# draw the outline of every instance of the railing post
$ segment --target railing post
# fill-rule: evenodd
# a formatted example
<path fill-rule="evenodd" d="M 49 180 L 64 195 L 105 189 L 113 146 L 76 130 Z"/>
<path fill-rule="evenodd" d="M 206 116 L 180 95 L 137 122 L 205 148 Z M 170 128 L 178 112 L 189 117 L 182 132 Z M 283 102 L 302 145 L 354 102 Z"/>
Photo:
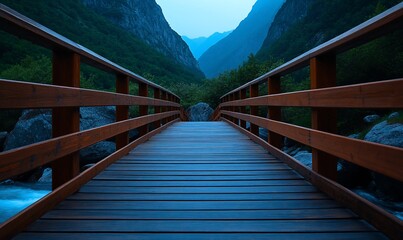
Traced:
<path fill-rule="evenodd" d="M 268 93 L 269 95 L 273 94 L 277 94 L 281 92 L 281 84 L 280 77 L 270 77 L 268 80 Z M 280 135 L 276 133 L 269 131 L 268 134 L 268 143 L 273 146 L 279 149 L 283 148 L 283 137 Z M 269 106 L 268 111 L 268 118 L 272 120 L 281 121 L 282 116 L 281 115 L 281 107 L 279 107 Z"/>
<path fill-rule="evenodd" d="M 232 101 L 234 100 L 234 95 L 233 94 L 229 94 L 228 98 L 230 98 L 227 100 Z M 233 112 L 234 111 L 234 107 L 232 106 L 230 106 L 229 109 L 229 111 Z M 229 116 L 229 120 L 232 122 L 236 121 L 234 119 L 236 118 L 230 117 Z"/>
<path fill-rule="evenodd" d="M 250 98 L 254 97 L 258 97 L 258 91 L 259 85 L 257 84 L 252 84 L 250 87 Z M 250 123 L 250 132 L 257 136 L 259 136 L 259 128 L 257 125 Z M 258 114 L 258 107 L 256 106 L 250 106 L 250 115 L 253 115 L 257 116 Z"/>
<path fill-rule="evenodd" d="M 235 92 L 234 94 L 233 92 L 233 100 L 239 100 L 239 92 Z M 239 119 L 235 118 L 234 117 L 233 122 L 237 125 L 239 125 Z M 239 107 L 235 106 L 233 107 L 233 111 L 238 112 L 239 112 Z"/>
<path fill-rule="evenodd" d="M 52 74 L 53 84 L 56 85 L 72 87 L 80 87 L 80 56 L 76 53 L 60 51 L 53 51 Z M 52 136 L 57 137 L 80 131 L 80 107 L 64 107 L 62 108 L 54 108 L 52 111 Z M 79 174 L 80 163 L 79 152 L 76 152 L 52 162 L 52 187 L 54 190 Z"/>
<path fill-rule="evenodd" d="M 167 100 L 167 93 L 164 91 L 162 91 L 161 94 L 161 99 L 163 100 Z M 161 122 L 164 126 L 167 122 L 167 118 L 165 118 L 161 120 Z M 165 106 L 162 107 L 162 112 L 166 112 L 167 111 L 167 107 Z"/>
<path fill-rule="evenodd" d="M 311 89 L 315 89 L 336 86 L 336 55 L 330 55 L 328 56 L 319 56 L 310 60 L 310 67 Z M 326 177 L 333 180 L 337 180 L 337 158 L 324 152 L 320 151 L 316 149 L 312 149 L 312 166 L 313 170 Z M 312 108 L 312 129 L 333 133 L 336 133 L 337 129 L 337 113 L 335 109 Z"/>
<path fill-rule="evenodd" d="M 148 97 L 148 85 L 144 83 L 139 83 L 139 96 Z M 146 106 L 142 105 L 144 106 L 139 106 L 139 115 L 142 116 L 148 115 L 148 106 Z M 145 135 L 148 131 L 148 124 L 140 127 L 139 128 L 139 136 L 141 136 Z"/>
<path fill-rule="evenodd" d="M 156 99 L 160 99 L 161 97 L 161 90 L 157 88 L 154 88 L 154 98 Z M 159 106 L 154 106 L 154 112 L 155 114 L 160 113 L 161 113 L 161 107 Z M 161 120 L 159 120 L 154 123 L 156 126 L 156 128 L 159 128 L 161 125 Z"/>
<path fill-rule="evenodd" d="M 240 93 L 240 99 L 243 100 L 241 99 L 246 99 L 246 89 L 241 89 L 239 95 Z M 246 121 L 242 120 L 240 120 L 240 126 L 245 129 L 246 129 Z M 240 112 L 242 113 L 246 113 L 246 108 L 245 106 L 241 106 L 240 108 Z"/>
<path fill-rule="evenodd" d="M 129 92 L 129 77 L 124 75 L 117 75 L 116 80 L 116 92 L 119 93 L 124 94 L 128 94 Z M 129 117 L 129 106 L 116 106 L 116 122 L 121 121 L 127 120 Z M 130 133 L 126 132 L 116 136 L 116 150 L 120 149 L 127 145 L 129 142 L 129 134 Z"/>

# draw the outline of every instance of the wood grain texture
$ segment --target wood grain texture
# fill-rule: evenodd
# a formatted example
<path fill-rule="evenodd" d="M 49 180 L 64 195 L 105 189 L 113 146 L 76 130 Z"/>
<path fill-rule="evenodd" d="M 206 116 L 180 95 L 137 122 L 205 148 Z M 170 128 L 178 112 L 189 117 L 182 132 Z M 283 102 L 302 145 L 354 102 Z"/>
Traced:
<path fill-rule="evenodd" d="M 221 122 L 187 122 L 174 124 L 107 168 L 99 175 L 87 183 L 76 193 L 72 195 L 27 228 L 25 232 L 17 236 L 16 239 L 42 238 L 46 239 L 72 237 L 91 239 L 107 237 L 111 239 L 230 239 L 263 239 L 268 237 L 275 239 L 305 239 L 325 239 L 329 236 L 342 238 L 363 237 L 370 239 L 385 239 L 382 234 L 338 203 L 330 199 L 304 180 L 290 168 L 280 162 L 225 123 Z M 249 146 L 255 153 L 239 146 Z M 211 147 L 223 145 L 223 149 Z"/>
<path fill-rule="evenodd" d="M 179 107 L 179 104 L 167 101 L 146 97 L 136 96 L 92 90 L 60 86 L 56 86 L 34 83 L 20 82 L 0 79 L 0 94 L 3 98 L 0 98 L 0 109 L 21 108 L 39 108 L 62 107 L 70 107 L 75 106 L 79 107 L 90 106 L 101 106 L 116 105 L 123 106 L 138 105 L 161 106 L 170 106 Z M 26 101 L 27 98 L 33 101 Z"/>
<path fill-rule="evenodd" d="M 72 52 L 53 50 L 52 67 L 52 83 L 56 85 L 80 88 L 80 56 Z M 52 137 L 55 138 L 70 134 L 75 133 L 80 131 L 80 111 L 79 107 L 75 106 L 71 107 L 56 108 L 52 109 Z M 51 165 L 53 173 L 52 176 L 52 189 L 55 189 L 67 182 L 79 174 L 80 164 L 80 159 L 79 152 L 75 151 L 54 160 Z M 30 99 L 29 103 L 35 100 L 34 99 Z M 23 98 L 26 102 L 26 98 Z"/>
<path fill-rule="evenodd" d="M 260 117 L 226 111 L 222 111 L 222 114 L 227 115 L 251 122 L 259 126 L 295 140 L 306 145 L 313 147 L 353 163 L 388 176 L 403 182 L 403 170 L 401 167 L 401 162 L 403 158 L 403 150 L 400 148 L 383 145 L 350 138 L 338 135 L 323 132 L 267 119 Z"/>
<path fill-rule="evenodd" d="M 137 139 L 126 146 L 110 155 L 90 168 L 81 173 L 76 177 L 53 191 L 44 197 L 0 225 L 0 239 L 9 239 L 25 229 L 26 227 L 58 204 L 72 194 L 77 192 L 79 188 L 89 181 L 118 159 L 126 155 L 131 150 L 137 146 L 147 141 L 151 137 L 159 133 L 178 120 L 175 120 L 157 129 L 156 129 Z"/>
<path fill-rule="evenodd" d="M 363 198 L 346 188 L 335 182 L 320 175 L 308 168 L 300 162 L 282 151 L 270 145 L 262 139 L 252 134 L 248 131 L 233 124 L 227 120 L 223 119 L 226 122 L 236 128 L 242 133 L 248 136 L 256 143 L 268 150 L 270 153 L 283 161 L 295 170 L 305 178 L 316 186 L 330 197 L 338 201 L 353 210 L 356 214 L 365 219 L 375 226 L 380 229 L 391 239 L 401 239 L 403 235 L 403 226 L 402 221 L 382 208 Z"/>
<path fill-rule="evenodd" d="M 42 142 L 33 144 L 23 147 L 0 153 L 0 181 L 20 174 L 51 162 L 54 160 L 72 153 L 103 140 L 116 136 L 116 135 L 130 130 L 151 122 L 171 116 L 178 112 L 174 111 L 140 117 L 120 122 L 67 135 Z"/>
<path fill-rule="evenodd" d="M 246 99 L 222 103 L 221 106 L 224 107 L 233 105 L 236 106 L 268 106 L 311 107 L 315 107 L 319 108 L 323 107 L 330 108 L 403 108 L 403 79 L 387 80 L 376 82 L 350 85 L 318 89 L 277 94 Z"/>

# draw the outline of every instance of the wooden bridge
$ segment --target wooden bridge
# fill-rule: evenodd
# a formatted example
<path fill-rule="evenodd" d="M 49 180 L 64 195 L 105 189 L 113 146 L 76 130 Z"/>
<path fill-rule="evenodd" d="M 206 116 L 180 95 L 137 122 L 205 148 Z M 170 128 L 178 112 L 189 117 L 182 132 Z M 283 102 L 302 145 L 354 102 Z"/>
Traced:
<path fill-rule="evenodd" d="M 0 181 L 51 163 L 53 170 L 53 191 L 36 203 L 0 225 L 0 239 L 157 239 L 386 239 L 403 239 L 402 221 L 335 182 L 337 171 L 337 159 L 342 159 L 403 182 L 403 149 L 337 136 L 335 115 L 338 108 L 366 108 L 403 109 L 403 78 L 356 85 L 336 86 L 336 55 L 402 27 L 403 2 L 364 23 L 223 96 L 211 122 L 186 122 L 179 97 L 167 90 L 121 67 L 35 22 L 0 3 L 0 28 L 53 51 L 53 84 L 49 85 L 0 79 L 0 109 L 52 108 L 53 139 L 0 153 Z M 80 62 L 88 64 L 116 75 L 116 94 L 80 88 Z M 116 123 L 84 131 L 79 131 L 79 108 L 85 106 L 116 106 Z M 85 171 L 79 172 L 79 150 L 111 137 L 115 138 L 117 151 Z M 281 94 L 281 77 L 306 66 L 310 66 L 311 90 Z M 313 170 L 309 169 L 281 151 L 284 136 L 311 147 L 313 154 Z M 312 128 L 305 128 L 282 122 L 281 107 L 310 107 L 312 114 Z M 129 118 L 128 109 L 132 105 L 139 106 L 140 117 Z M 129 80 L 138 84 L 139 95 L 129 95 Z M 139 128 L 140 138 L 129 142 L 128 131 Z M 268 129 L 270 137 L 266 140 L 259 138 L 259 127 Z M 269 108 L 268 117 L 258 117 L 258 106 Z M 267 94 L 259 97 L 259 87 L 267 85 Z"/>

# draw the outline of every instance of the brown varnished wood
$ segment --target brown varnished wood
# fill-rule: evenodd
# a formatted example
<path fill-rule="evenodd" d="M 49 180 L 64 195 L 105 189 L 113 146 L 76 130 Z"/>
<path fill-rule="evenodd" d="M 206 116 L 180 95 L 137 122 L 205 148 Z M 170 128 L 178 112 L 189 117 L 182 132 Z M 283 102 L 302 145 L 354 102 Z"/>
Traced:
<path fill-rule="evenodd" d="M 253 84 L 255 85 L 250 85 L 249 91 L 250 95 L 249 97 L 257 97 L 259 94 L 259 85 L 257 84 Z M 250 122 L 250 132 L 256 135 L 259 135 L 259 126 L 256 125 Z M 258 115 L 258 107 L 254 106 L 250 106 L 250 114 L 253 115 Z"/>
<path fill-rule="evenodd" d="M 232 105 L 241 106 L 278 106 L 301 107 L 310 107 L 321 108 L 325 107 L 330 108 L 403 108 L 403 79 L 396 79 L 392 80 L 386 80 L 377 82 L 358 84 L 343 86 L 310 90 L 287 93 L 276 94 L 269 96 L 263 96 L 230 102 L 221 103 L 221 107 Z"/>
<path fill-rule="evenodd" d="M 148 95 L 148 87 L 146 84 L 140 83 L 139 84 L 139 96 L 147 97 Z M 146 105 L 140 105 L 139 108 L 139 116 L 144 116 L 148 114 L 148 106 Z M 145 135 L 148 131 L 148 124 L 143 126 L 142 126 L 138 128 L 139 134 L 140 136 Z M 169 99 L 168 99 L 169 101 L 171 100 Z"/>
<path fill-rule="evenodd" d="M 240 100 L 246 99 L 246 89 L 241 89 L 243 90 L 240 90 L 239 95 L 240 93 Z M 240 126 L 245 129 L 246 129 L 246 122 L 242 120 L 240 120 Z M 242 113 L 246 113 L 246 107 L 244 106 L 240 106 L 240 112 Z"/>
<path fill-rule="evenodd" d="M 52 81 L 54 85 L 57 85 L 80 88 L 80 56 L 72 52 L 58 51 L 53 51 L 52 68 Z M 55 138 L 80 131 L 80 111 L 79 107 L 66 107 L 62 108 L 52 108 L 52 137 Z M 53 173 L 52 178 L 52 189 L 55 189 L 71 179 L 78 175 L 80 164 L 79 153 L 76 151 L 57 159 L 52 159 L 54 160 L 51 165 Z"/>
<path fill-rule="evenodd" d="M 122 94 L 129 94 L 129 78 L 126 76 L 122 75 L 118 75 L 116 79 L 116 92 Z M 116 122 L 127 120 L 129 117 L 129 106 L 125 106 L 119 105 L 117 106 L 116 107 Z M 116 149 L 118 150 L 122 148 L 128 144 L 129 142 L 129 132 L 125 132 L 120 134 L 115 137 L 116 143 Z"/>
<path fill-rule="evenodd" d="M 323 88 L 336 86 L 336 55 L 327 55 L 325 56 L 318 56 L 310 60 L 310 71 L 311 89 Z M 312 149 L 312 169 L 322 175 L 334 181 L 337 179 L 337 163 L 338 159 L 326 152 L 313 148 Z M 311 108 L 311 122 L 312 129 L 332 133 L 337 133 L 337 112 L 335 109 L 323 108 Z"/>
<path fill-rule="evenodd" d="M 0 239 L 9 239 L 26 228 L 30 224 L 54 207 L 66 198 L 80 189 L 80 187 L 89 181 L 118 159 L 124 156 L 134 148 L 143 143 L 153 136 L 159 133 L 178 120 L 175 120 L 157 129 L 150 132 L 127 145 L 123 148 L 115 152 L 85 171 L 53 191 L 46 196 L 0 225 Z"/>
<path fill-rule="evenodd" d="M 177 114 L 177 111 L 144 116 L 96 128 L 67 135 L 42 142 L 33 144 L 28 146 L 0 153 L 0 179 L 3 180 L 28 171 L 51 162 L 56 159 L 60 158 L 103 140 L 116 136 L 116 135 L 155 121 L 161 119 Z"/>
<path fill-rule="evenodd" d="M 300 162 L 282 151 L 270 145 L 265 141 L 258 137 L 243 129 L 233 125 L 236 128 L 242 133 L 250 137 L 254 142 L 267 149 L 272 154 L 283 161 L 299 173 L 307 180 L 311 182 L 321 190 L 328 195 L 351 209 L 361 217 L 368 221 L 375 226 L 383 231 L 386 235 L 392 239 L 401 239 L 403 232 L 403 225 L 401 220 L 380 207 L 372 203 L 339 184 L 322 176 L 308 168 Z M 230 124 L 226 119 L 222 119 Z"/>
<path fill-rule="evenodd" d="M 274 76 L 268 79 L 268 95 L 277 94 L 281 93 L 281 81 L 280 77 L 274 77 Z M 283 141 L 284 141 L 282 136 L 276 133 L 272 132 L 269 131 L 268 136 L 268 140 L 269 144 L 274 146 L 277 148 L 281 149 L 283 145 Z M 282 115 L 281 111 L 281 107 L 274 106 L 270 106 L 268 109 L 268 118 L 273 120 L 280 121 L 281 121 Z"/>
<path fill-rule="evenodd" d="M 403 170 L 401 167 L 401 159 L 403 159 L 403 150 L 400 148 L 373 143 L 341 136 L 316 130 L 301 127 L 264 118 L 260 117 L 226 111 L 222 111 L 223 114 L 238 118 L 250 122 L 254 123 L 254 124 L 295 140 L 301 143 L 329 153 L 340 158 L 369 169 L 383 174 L 403 182 Z M 379 158 L 383 158 L 383 161 L 379 162 Z"/>
<path fill-rule="evenodd" d="M 123 106 L 138 105 L 161 106 L 170 106 L 179 107 L 180 105 L 176 103 L 145 97 L 120 94 L 93 90 L 50 85 L 34 83 L 22 82 L 0 79 L 0 93 L 2 97 L 0 100 L 0 109 L 23 108 L 44 108 L 67 107 L 78 106 L 82 107 L 89 106 L 99 106 L 116 105 Z M 26 101 L 27 98 L 33 101 Z"/>
<path fill-rule="evenodd" d="M 274 237 L 288 237 L 293 233 L 300 235 L 310 233 L 312 238 L 321 232 L 347 238 L 353 233 L 360 233 L 367 237 L 378 239 L 385 238 L 377 230 L 338 203 L 328 198 L 311 185 L 304 181 L 290 167 L 279 171 L 273 157 L 239 133 L 223 122 L 176 123 L 137 148 L 105 169 L 102 175 L 111 177 L 107 179 L 95 179 L 86 183 L 79 191 L 60 203 L 52 210 L 27 228 L 26 232 L 16 238 L 32 237 L 35 232 L 47 237 L 49 233 L 79 234 L 87 233 L 86 238 L 94 238 L 100 232 L 108 236 L 114 233 L 116 238 L 129 236 L 133 239 L 141 237 L 145 233 L 151 234 L 147 237 L 172 237 L 176 234 L 192 233 L 194 238 L 212 237 L 213 233 L 223 239 L 227 239 L 225 234 L 235 233 L 242 239 L 253 239 L 257 233 L 264 234 L 272 233 Z M 255 149 L 256 153 L 251 153 L 243 148 L 244 154 L 239 155 L 238 141 L 247 142 L 242 144 Z M 217 156 L 225 156 L 233 161 L 227 163 L 232 170 L 222 168 Z M 221 148 L 210 148 L 211 143 L 218 145 L 224 144 L 226 155 L 217 155 Z M 265 171 L 244 171 L 263 164 L 268 167 Z M 286 173 L 298 179 L 269 179 Z M 197 162 L 199 158 L 208 159 L 210 163 L 203 167 Z M 244 164 L 239 164 L 238 158 L 249 155 L 252 160 L 247 164 L 248 158 L 244 157 Z M 169 162 L 170 169 L 159 170 L 165 161 Z M 260 159 L 265 155 L 268 161 L 253 162 L 254 157 Z M 210 177 L 224 177 L 228 180 L 210 179 Z M 146 165 L 152 170 L 139 170 Z M 116 166 L 125 166 L 120 170 L 113 170 Z M 152 156 L 160 161 L 148 160 Z M 183 159 L 177 163 L 171 159 Z M 205 152 L 200 151 L 206 143 Z M 166 149 L 171 149 L 172 153 L 167 154 Z M 258 137 L 247 131 L 252 137 Z M 247 180 L 243 177 L 256 178 Z M 203 170 L 207 165 L 209 169 Z M 259 177 L 269 178 L 264 180 Z"/>
<path fill-rule="evenodd" d="M 154 99 L 159 99 L 157 100 L 161 99 L 161 91 L 159 89 L 155 88 L 154 89 Z M 159 106 L 154 106 L 154 113 L 161 113 L 161 107 Z M 160 127 L 161 125 L 161 121 L 159 120 L 154 123 L 156 128 Z"/>

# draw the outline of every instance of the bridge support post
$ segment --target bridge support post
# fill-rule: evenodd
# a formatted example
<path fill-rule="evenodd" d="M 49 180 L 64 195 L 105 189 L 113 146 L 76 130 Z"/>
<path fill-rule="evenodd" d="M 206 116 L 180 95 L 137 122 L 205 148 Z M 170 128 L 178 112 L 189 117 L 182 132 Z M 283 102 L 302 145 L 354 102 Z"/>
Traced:
<path fill-rule="evenodd" d="M 240 99 L 243 100 L 241 99 L 246 99 L 246 89 L 241 89 L 239 93 L 240 95 Z M 240 126 L 245 129 L 246 129 L 246 121 L 242 120 L 240 120 Z M 246 113 L 246 108 L 245 106 L 241 106 L 240 108 L 240 112 L 242 113 Z"/>
<path fill-rule="evenodd" d="M 168 100 L 167 97 L 167 93 L 164 91 L 162 91 L 161 94 L 161 99 L 164 100 Z M 162 125 L 165 125 L 167 122 L 167 118 L 165 118 L 161 120 Z M 166 112 L 168 108 L 169 107 L 163 106 L 162 108 L 162 112 Z"/>
<path fill-rule="evenodd" d="M 80 56 L 75 53 L 64 51 L 53 51 L 52 68 L 52 79 L 54 85 L 73 87 L 80 87 Z M 52 134 L 53 138 L 80 131 L 80 107 L 63 107 L 61 108 L 54 108 L 52 111 Z M 55 189 L 67 182 L 79 174 L 80 163 L 79 152 L 76 152 L 54 161 L 51 165 L 53 173 L 52 176 L 52 188 Z"/>
<path fill-rule="evenodd" d="M 161 90 L 157 88 L 154 88 L 154 98 L 157 99 L 161 99 Z M 159 106 L 154 106 L 154 112 L 155 114 L 160 113 L 161 113 L 161 107 Z M 161 125 L 161 120 L 159 120 L 154 123 L 155 124 L 155 128 L 159 128 Z"/>
<path fill-rule="evenodd" d="M 250 86 L 250 98 L 254 97 L 258 97 L 259 93 L 258 94 L 259 86 L 258 84 L 254 84 Z M 259 136 L 259 128 L 257 125 L 250 123 L 250 132 L 257 136 Z M 258 114 L 258 107 L 256 106 L 250 106 L 250 115 L 253 115 L 257 116 Z"/>
<path fill-rule="evenodd" d="M 116 92 L 119 93 L 124 94 L 128 94 L 129 92 L 129 77 L 124 75 L 117 75 L 116 80 Z M 116 121 L 123 121 L 128 119 L 129 117 L 129 106 L 116 106 Z M 116 136 L 116 150 L 118 150 L 124 147 L 125 146 L 129 143 L 129 134 L 130 133 L 126 132 Z"/>
<path fill-rule="evenodd" d="M 139 83 L 139 96 L 148 97 L 148 85 L 143 83 Z M 139 115 L 142 116 L 148 115 L 148 106 L 141 105 L 143 106 L 139 106 Z M 140 127 L 139 128 L 139 136 L 141 136 L 145 135 L 148 131 L 148 124 Z"/>
<path fill-rule="evenodd" d="M 336 86 L 336 55 L 329 55 L 327 56 L 319 56 L 310 60 L 310 67 L 311 89 L 315 89 Z M 337 180 L 337 158 L 324 152 L 320 151 L 316 149 L 312 149 L 312 164 L 313 170 L 326 177 L 333 180 Z M 335 109 L 317 108 L 312 108 L 312 129 L 314 129 L 331 133 L 336 133 L 337 129 L 337 112 Z"/>
<path fill-rule="evenodd" d="M 281 84 L 280 77 L 270 77 L 268 80 L 268 95 L 281 93 Z M 283 137 L 280 135 L 276 133 L 269 131 L 268 134 L 268 143 L 273 146 L 279 149 L 283 148 Z M 279 107 L 269 106 L 268 111 L 268 118 L 272 120 L 281 121 L 282 116 L 281 111 L 281 107 Z"/>
<path fill-rule="evenodd" d="M 239 92 L 234 92 L 233 95 L 234 95 L 233 100 L 239 100 L 240 98 Z M 240 112 L 239 108 L 238 106 L 234 106 L 233 108 L 234 112 Z M 233 122 L 237 125 L 241 124 L 239 123 L 239 119 L 235 118 L 234 117 Z"/>

